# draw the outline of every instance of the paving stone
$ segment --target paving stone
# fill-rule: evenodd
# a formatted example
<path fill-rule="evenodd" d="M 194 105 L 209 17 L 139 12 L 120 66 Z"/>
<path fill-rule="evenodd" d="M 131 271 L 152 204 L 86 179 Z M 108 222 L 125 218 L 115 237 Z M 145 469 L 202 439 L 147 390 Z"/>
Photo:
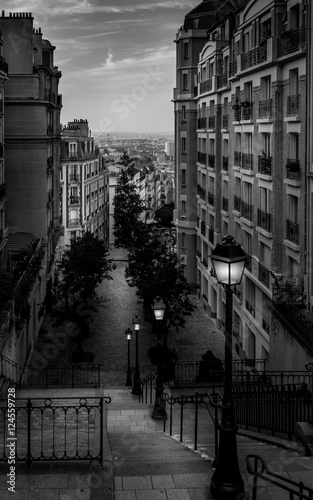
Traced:
<path fill-rule="evenodd" d="M 170 500 L 190 500 L 190 496 L 188 490 L 184 489 L 176 489 L 174 490 L 168 490 L 167 493 L 167 499 Z"/>
<path fill-rule="evenodd" d="M 151 478 L 150 476 L 134 476 L 130 477 L 122 477 L 122 482 L 123 490 L 138 490 L 145 489 L 143 490 L 152 489 L 152 485 Z"/>
<path fill-rule="evenodd" d="M 151 477 L 152 482 L 154 490 L 155 489 L 159 489 L 161 488 L 170 489 L 175 487 L 172 476 L 170 475 L 156 475 Z"/>
<path fill-rule="evenodd" d="M 209 475 L 204 473 L 190 474 L 186 473 L 188 474 L 174 474 L 173 477 L 174 483 L 176 488 L 197 488 L 204 487 L 210 484 L 210 479 Z"/>
<path fill-rule="evenodd" d="M 137 498 L 137 500 L 167 500 L 167 498 L 165 490 L 152 490 L 154 491 L 148 490 L 141 490 L 143 491 L 138 491 L 136 492 Z"/>
<path fill-rule="evenodd" d="M 132 491 L 116 491 L 115 494 L 115 500 L 136 500 L 136 493 L 133 489 Z"/>

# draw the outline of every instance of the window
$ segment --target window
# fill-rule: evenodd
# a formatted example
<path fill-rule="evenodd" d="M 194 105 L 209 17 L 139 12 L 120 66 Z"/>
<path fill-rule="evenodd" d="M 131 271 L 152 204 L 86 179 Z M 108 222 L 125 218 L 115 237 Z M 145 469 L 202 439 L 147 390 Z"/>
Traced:
<path fill-rule="evenodd" d="M 262 187 L 260 189 L 260 207 L 262 211 L 266 213 L 270 213 L 270 190 Z"/>
<path fill-rule="evenodd" d="M 182 169 L 181 173 L 182 175 L 181 180 L 182 186 L 185 186 L 186 184 L 186 170 L 184 169 Z"/>
<path fill-rule="evenodd" d="M 196 18 L 192 20 L 192 23 L 193 29 L 198 29 L 199 27 L 199 18 Z"/>
<path fill-rule="evenodd" d="M 181 146 L 182 150 L 182 154 L 186 154 L 186 138 L 184 137 L 183 136 Z"/>
<path fill-rule="evenodd" d="M 272 95 L 271 92 L 271 78 L 270 76 L 266 76 L 266 77 L 261 78 L 261 100 L 267 100 L 271 99 Z"/>
<path fill-rule="evenodd" d="M 183 232 L 181 236 L 181 247 L 185 247 L 185 238 L 186 240 L 185 236 L 186 236 L 184 232 Z"/>
<path fill-rule="evenodd" d="M 184 50 L 183 49 L 184 54 L 184 58 L 187 59 L 189 58 L 189 44 L 188 42 L 184 42 L 183 44 Z"/>
<path fill-rule="evenodd" d="M 187 73 L 185 73 L 182 75 L 183 79 L 183 90 L 186 90 L 184 91 L 188 90 L 188 77 Z"/>
<path fill-rule="evenodd" d="M 186 215 L 186 201 L 183 200 L 181 203 L 181 215 L 184 216 Z"/>
<path fill-rule="evenodd" d="M 297 95 L 299 92 L 299 83 L 298 72 L 298 68 L 296 68 L 289 71 L 289 95 Z"/>
<path fill-rule="evenodd" d="M 295 223 L 299 222 L 298 221 L 298 199 L 296 196 L 290 195 L 289 196 L 289 220 Z"/>
<path fill-rule="evenodd" d="M 186 120 L 186 107 L 184 104 L 182 107 L 182 120 Z"/>
<path fill-rule="evenodd" d="M 269 157 L 271 156 L 270 139 L 270 134 L 266 133 L 264 133 L 263 136 L 263 150 L 266 156 Z"/>
<path fill-rule="evenodd" d="M 298 159 L 299 155 L 299 135 L 294 133 L 290 133 L 289 142 L 289 158 L 294 159 Z"/>

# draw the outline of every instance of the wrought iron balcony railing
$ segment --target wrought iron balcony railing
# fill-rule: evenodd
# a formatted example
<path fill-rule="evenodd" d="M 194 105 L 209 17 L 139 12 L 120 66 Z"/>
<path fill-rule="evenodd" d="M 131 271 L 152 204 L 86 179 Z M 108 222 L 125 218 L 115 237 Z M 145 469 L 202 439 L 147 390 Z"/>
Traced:
<path fill-rule="evenodd" d="M 198 152 L 198 160 L 199 162 L 204 164 L 205 165 L 206 165 L 207 159 L 207 154 L 202 152 Z"/>
<path fill-rule="evenodd" d="M 237 72 L 237 60 L 232 60 L 234 61 L 230 61 L 229 68 L 229 75 L 230 77 L 234 76 Z"/>
<path fill-rule="evenodd" d="M 228 171 L 228 160 L 229 160 L 228 156 L 223 156 L 222 159 L 222 169 L 226 171 Z"/>
<path fill-rule="evenodd" d="M 265 155 L 259 155 L 258 158 L 258 172 L 265 175 L 271 175 L 272 173 L 272 157 L 269 157 Z"/>
<path fill-rule="evenodd" d="M 241 152 L 237 151 L 234 151 L 234 162 L 235 166 L 236 166 L 240 167 L 241 165 Z"/>
<path fill-rule="evenodd" d="M 234 210 L 239 211 L 237 212 L 241 212 L 241 197 L 235 195 L 234 198 Z"/>
<path fill-rule="evenodd" d="M 208 166 L 212 168 L 215 168 L 215 155 L 212 154 L 208 154 Z"/>
<path fill-rule="evenodd" d="M 251 221 L 252 221 L 253 215 L 253 205 L 250 204 L 243 201 L 241 203 L 241 215 L 245 218 Z"/>
<path fill-rule="evenodd" d="M 242 106 L 241 115 L 241 119 L 244 120 L 248 120 L 252 119 L 253 115 L 253 103 L 247 101 L 243 101 L 241 104 Z"/>
<path fill-rule="evenodd" d="M 228 76 L 227 72 L 225 72 L 217 76 L 217 88 L 219 88 L 226 87 L 228 83 Z"/>
<path fill-rule="evenodd" d="M 202 117 L 198 118 L 198 128 L 201 129 L 206 129 L 207 123 L 207 118 L 205 117 Z"/>
<path fill-rule="evenodd" d="M 79 204 L 80 202 L 80 197 L 78 196 L 70 196 L 69 202 L 71 205 L 74 204 Z"/>
<path fill-rule="evenodd" d="M 208 204 L 212 206 L 214 206 L 214 194 L 212 192 L 208 191 Z"/>
<path fill-rule="evenodd" d="M 212 89 L 212 78 L 210 78 L 202 82 L 200 82 L 200 94 L 211 91 Z"/>
<path fill-rule="evenodd" d="M 259 103 L 259 118 L 267 118 L 272 117 L 272 99 L 267 99 L 269 100 L 261 100 Z"/>
<path fill-rule="evenodd" d="M 258 277 L 259 281 L 265 285 L 265 286 L 269 287 L 270 283 L 270 271 L 263 265 L 259 262 L 258 271 Z"/>
<path fill-rule="evenodd" d="M 289 241 L 291 241 L 296 244 L 299 244 L 299 224 L 289 220 L 288 218 L 286 221 L 286 236 Z"/>
<path fill-rule="evenodd" d="M 267 231 L 270 232 L 272 231 L 272 215 L 260 209 L 258 209 L 258 226 Z"/>
<path fill-rule="evenodd" d="M 230 115 L 226 114 L 222 116 L 222 128 L 224 129 L 228 129 L 229 116 Z"/>
<path fill-rule="evenodd" d="M 287 158 L 286 168 L 287 172 L 287 178 L 292 179 L 298 180 L 300 176 L 300 161 L 297 159 Z"/>
<path fill-rule="evenodd" d="M 74 219 L 69 219 L 68 223 L 68 227 L 70 227 L 79 226 L 80 224 L 80 219 L 78 218 L 72 218 Z"/>
<path fill-rule="evenodd" d="M 197 194 L 204 200 L 206 200 L 206 190 L 202 187 L 199 185 L 197 185 Z"/>
<path fill-rule="evenodd" d="M 253 154 L 251 153 L 242 153 L 242 157 L 241 168 L 245 169 L 246 170 L 253 170 Z"/>
<path fill-rule="evenodd" d="M 215 129 L 215 116 L 209 116 L 208 119 L 208 128 L 211 129 Z"/>
<path fill-rule="evenodd" d="M 79 179 L 79 175 L 75 174 L 70 174 L 69 178 L 69 182 L 79 182 L 80 178 Z"/>
<path fill-rule="evenodd" d="M 300 109 L 300 96 L 298 93 L 297 95 L 293 95 L 287 96 L 287 116 L 293 116 L 298 114 Z"/>
<path fill-rule="evenodd" d="M 282 57 L 298 50 L 302 49 L 302 50 L 306 48 L 306 27 L 302 25 L 302 27 L 290 30 L 282 34 L 277 40 L 277 53 L 278 57 Z"/>
<path fill-rule="evenodd" d="M 246 53 L 242 54 L 241 64 L 242 70 L 243 70 L 266 61 L 267 57 L 267 44 L 257 47 Z"/>

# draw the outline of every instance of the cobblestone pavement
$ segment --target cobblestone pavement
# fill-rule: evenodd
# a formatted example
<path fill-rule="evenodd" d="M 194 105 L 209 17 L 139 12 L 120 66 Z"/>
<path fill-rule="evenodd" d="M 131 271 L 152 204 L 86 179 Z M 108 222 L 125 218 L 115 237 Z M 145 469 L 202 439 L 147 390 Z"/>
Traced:
<path fill-rule="evenodd" d="M 132 320 L 135 314 L 141 316 L 141 327 L 138 335 L 139 353 L 139 363 L 141 378 L 155 369 L 148 356 L 148 351 L 151 346 L 155 346 L 157 341 L 156 336 L 152 332 L 151 324 L 144 321 L 142 315 L 142 308 L 138 301 L 135 288 L 128 287 L 124 274 L 127 261 L 126 252 L 120 249 L 112 249 L 109 256 L 115 260 L 116 269 L 112 274 L 113 280 L 104 280 L 98 288 L 98 294 L 103 298 L 104 306 L 94 313 L 94 322 L 89 325 L 89 336 L 83 340 L 83 351 L 94 354 L 94 363 L 102 366 L 102 378 L 101 382 L 103 386 L 114 385 L 125 385 L 127 364 L 127 343 L 124 330 L 131 328 L 133 336 L 130 342 L 131 360 L 131 365 L 135 366 L 135 333 L 132 326 Z M 196 307 L 192 317 L 187 317 L 184 328 L 173 329 L 169 334 L 169 346 L 176 349 L 179 361 L 201 360 L 201 356 L 209 349 L 220 359 L 224 359 L 224 336 L 216 327 L 212 319 L 208 316 L 199 300 L 192 295 L 191 299 Z M 71 345 L 65 350 L 61 350 L 56 359 L 53 359 L 53 365 L 70 363 Z M 35 349 L 40 352 L 47 348 L 47 342 L 43 328 L 38 338 Z"/>

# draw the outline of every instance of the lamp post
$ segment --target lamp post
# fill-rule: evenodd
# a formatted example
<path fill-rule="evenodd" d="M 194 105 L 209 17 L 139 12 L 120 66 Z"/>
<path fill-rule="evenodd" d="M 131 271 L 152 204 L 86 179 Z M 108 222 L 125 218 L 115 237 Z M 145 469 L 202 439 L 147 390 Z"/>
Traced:
<path fill-rule="evenodd" d="M 155 402 L 152 414 L 152 418 L 156 420 L 166 420 L 167 416 L 165 408 L 165 401 L 162 400 L 162 395 L 164 387 L 162 382 L 161 363 L 161 325 L 163 321 L 166 308 L 166 306 L 160 298 L 157 298 L 154 303 L 153 308 L 155 319 L 156 319 L 158 335 L 158 342 L 157 365 L 157 374 L 155 391 Z"/>
<path fill-rule="evenodd" d="M 129 327 L 125 332 L 126 337 L 128 344 L 128 360 L 127 373 L 126 386 L 131 386 L 132 384 L 131 377 L 130 358 L 130 341 L 132 337 L 132 332 Z"/>
<path fill-rule="evenodd" d="M 136 395 L 140 395 L 142 391 L 141 389 L 140 382 L 139 362 L 138 359 L 138 332 L 140 329 L 140 318 L 137 314 L 133 319 L 133 326 L 136 333 L 136 361 L 135 368 L 134 377 L 133 381 L 132 394 Z"/>
<path fill-rule="evenodd" d="M 232 394 L 232 327 L 233 287 L 240 284 L 244 270 L 247 257 L 243 249 L 239 244 L 235 242 L 233 236 L 227 235 L 223 239 L 221 244 L 217 244 L 211 255 L 211 260 L 216 279 L 224 288 L 226 296 L 225 348 L 225 368 L 224 391 L 222 403 L 222 415 L 219 424 L 220 435 L 219 442 L 219 447 L 215 471 L 212 477 L 210 490 L 213 497 L 218 500 L 235 500 L 240 493 L 244 492 L 244 485 L 239 468 L 236 437 L 238 427 L 235 421 L 235 409 Z"/>

